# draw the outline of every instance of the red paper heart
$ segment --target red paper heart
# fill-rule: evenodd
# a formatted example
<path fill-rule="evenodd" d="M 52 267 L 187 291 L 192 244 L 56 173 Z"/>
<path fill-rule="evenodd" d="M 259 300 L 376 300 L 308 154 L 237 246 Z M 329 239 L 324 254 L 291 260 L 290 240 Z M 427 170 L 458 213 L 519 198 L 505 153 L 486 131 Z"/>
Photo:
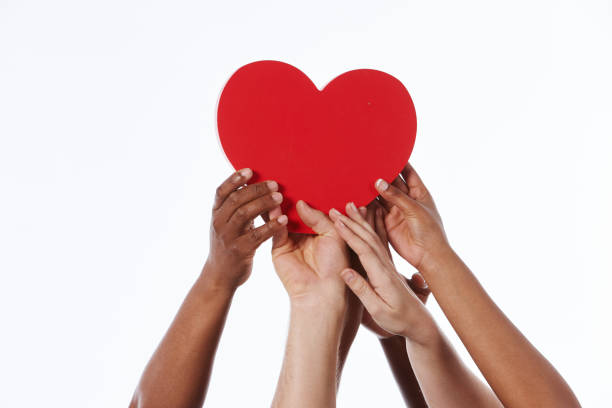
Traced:
<path fill-rule="evenodd" d="M 289 218 L 289 231 L 312 233 L 300 220 L 295 209 L 295 201 L 302 199 L 315 208 L 326 212 L 331 208 L 342 210 L 347 202 L 352 201 L 358 206 L 366 205 L 378 195 L 373 184 L 379 177 L 389 181 L 393 180 L 408 160 L 414 145 L 416 133 L 416 114 L 410 95 L 402 83 L 392 76 L 378 70 L 360 69 L 347 72 L 337 77 L 320 92 L 306 75 L 291 65 L 276 61 L 258 61 L 243 66 L 234 73 L 223 88 L 218 105 L 217 121 L 220 140 L 227 157 L 236 169 L 251 167 L 255 174 L 251 182 L 270 179 L 278 182 L 284 197 L 282 208 Z"/>

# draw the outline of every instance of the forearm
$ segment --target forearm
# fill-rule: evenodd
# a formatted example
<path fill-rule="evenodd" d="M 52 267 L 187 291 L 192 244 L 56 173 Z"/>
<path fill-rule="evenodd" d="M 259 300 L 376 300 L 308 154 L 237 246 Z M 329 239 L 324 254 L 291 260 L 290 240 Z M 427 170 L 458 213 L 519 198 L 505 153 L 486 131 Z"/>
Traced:
<path fill-rule="evenodd" d="M 339 309 L 329 310 L 324 309 L 316 310 L 292 306 L 289 332 L 284 359 L 273 404 L 274 407 L 335 407 L 336 391 L 336 378 L 338 363 L 338 351 L 342 326 L 343 310 Z"/>
<path fill-rule="evenodd" d="M 491 389 L 476 377 L 463 363 L 450 343 L 439 330 L 425 345 L 405 340 L 405 348 L 421 390 L 429 407 L 503 407 Z"/>
<path fill-rule="evenodd" d="M 469 269 L 449 247 L 445 252 L 437 254 L 435 261 L 421 271 L 428 282 L 438 303 L 484 376 L 505 407 L 539 406 L 544 407 L 575 407 L 580 405 L 571 390 L 554 368 L 529 342 L 502 312 L 488 295 Z"/>
<path fill-rule="evenodd" d="M 131 407 L 169 407 L 184 408 L 200 407 L 203 402 L 210 377 L 216 350 L 224 325 L 226 316 L 232 300 L 233 291 L 212 286 L 206 280 L 206 267 L 185 299 L 174 320 L 144 371 L 137 390 L 132 401 Z"/>
<path fill-rule="evenodd" d="M 402 396 L 407 407 L 427 407 L 424 397 L 412 367 L 406 348 L 406 340 L 401 336 L 394 336 L 387 338 L 379 340 L 395 379 L 400 389 Z"/>

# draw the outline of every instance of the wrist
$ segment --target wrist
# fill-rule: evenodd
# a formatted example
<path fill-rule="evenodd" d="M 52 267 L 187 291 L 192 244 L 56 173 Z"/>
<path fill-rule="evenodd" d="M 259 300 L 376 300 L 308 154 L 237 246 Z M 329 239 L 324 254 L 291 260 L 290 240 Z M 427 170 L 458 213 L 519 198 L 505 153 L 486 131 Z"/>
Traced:
<path fill-rule="evenodd" d="M 404 335 L 403 340 L 407 348 L 410 347 L 414 349 L 434 349 L 438 347 L 444 336 L 435 322 L 432 320 L 427 324 L 422 325 L 414 330 L 414 333 L 410 333 L 410 335 Z"/>
<path fill-rule="evenodd" d="M 435 274 L 444 269 L 451 263 L 457 262 L 459 258 L 450 245 L 445 244 L 428 251 L 425 255 L 423 261 L 418 269 L 421 274 L 425 277 L 429 275 Z"/>
<path fill-rule="evenodd" d="M 334 344 L 336 352 L 339 344 L 343 326 L 344 316 L 344 311 L 337 307 L 325 308 L 320 308 L 304 307 L 300 305 L 291 304 L 290 317 L 290 332 L 297 332 L 301 333 L 302 340 L 307 342 L 312 345 L 317 344 Z"/>
<path fill-rule="evenodd" d="M 311 296 L 301 295 L 303 296 L 291 297 L 290 300 L 291 314 L 313 316 L 318 318 L 331 319 L 333 318 L 342 319 L 346 311 L 347 307 L 345 300 L 333 300 L 323 297 Z"/>
<path fill-rule="evenodd" d="M 246 278 L 242 279 L 237 277 L 235 273 L 231 273 L 237 268 L 234 266 L 219 265 L 219 263 L 208 258 L 198 278 L 209 291 L 230 293 L 233 294 L 240 285 Z"/>
<path fill-rule="evenodd" d="M 214 274 L 210 272 L 210 267 L 205 266 L 201 272 L 196 282 L 196 285 L 201 293 L 207 297 L 221 300 L 223 299 L 227 299 L 231 300 L 238 286 L 222 280 L 218 280 L 214 278 Z"/>

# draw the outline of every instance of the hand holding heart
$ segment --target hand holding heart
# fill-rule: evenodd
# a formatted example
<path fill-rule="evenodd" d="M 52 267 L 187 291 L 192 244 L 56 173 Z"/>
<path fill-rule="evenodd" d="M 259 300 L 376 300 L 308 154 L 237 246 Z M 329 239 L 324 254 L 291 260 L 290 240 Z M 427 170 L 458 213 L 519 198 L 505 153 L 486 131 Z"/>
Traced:
<path fill-rule="evenodd" d="M 289 233 L 286 227 L 279 229 L 273 237 L 272 257 L 275 268 L 290 298 L 292 306 L 312 308 L 322 307 L 324 311 L 335 311 L 342 312 L 346 305 L 345 286 L 338 272 L 349 266 L 348 249 L 334 228 L 330 219 L 322 212 L 312 208 L 302 200 L 297 203 L 297 211 L 302 221 L 310 228 L 315 231 L 318 235 Z M 279 207 L 270 212 L 269 218 L 273 220 L 282 215 Z"/>
<path fill-rule="evenodd" d="M 334 226 L 340 235 L 358 256 L 361 263 L 367 274 L 367 280 L 350 267 L 345 269 L 340 273 L 346 283 L 360 300 L 376 324 L 385 331 L 395 335 L 400 335 L 419 344 L 426 344 L 438 334 L 437 326 L 421 300 L 408 286 L 404 277 L 398 273 L 393 264 L 386 242 L 382 241 L 374 226 L 369 223 L 352 202 L 346 205 L 347 217 L 334 209 L 330 210 L 330 217 L 334 222 Z"/>

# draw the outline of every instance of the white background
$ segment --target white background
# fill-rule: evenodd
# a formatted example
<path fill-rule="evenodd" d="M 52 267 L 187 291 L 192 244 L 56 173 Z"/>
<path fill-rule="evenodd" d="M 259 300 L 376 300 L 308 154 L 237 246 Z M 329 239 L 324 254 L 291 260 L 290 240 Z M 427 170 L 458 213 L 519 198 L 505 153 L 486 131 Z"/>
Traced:
<path fill-rule="evenodd" d="M 126 407 L 143 369 L 207 256 L 209 218 L 214 188 L 232 171 L 217 143 L 215 112 L 218 95 L 228 76 L 243 64 L 260 59 L 279 59 L 301 68 L 319 87 L 346 70 L 373 67 L 393 74 L 411 90 L 420 124 L 412 161 L 434 194 L 453 245 L 506 313 L 567 379 L 585 406 L 603 406 L 609 396 L 612 336 L 610 329 L 612 169 L 612 3 L 608 1 L 313 1 L 291 4 L 285 1 L 0 1 L 0 405 L 4 407 L 39 406 Z M 271 400 L 282 358 L 288 320 L 287 297 L 271 266 L 268 243 L 257 254 L 253 276 L 237 293 L 220 346 L 207 403 L 211 407 L 266 406 Z M 402 406 L 400 397 L 375 337 L 364 331 L 358 335 L 346 365 L 338 406 Z M 429 308 L 459 348 L 458 341 L 433 300 Z M 411 273 L 403 262 L 399 269 Z"/>

